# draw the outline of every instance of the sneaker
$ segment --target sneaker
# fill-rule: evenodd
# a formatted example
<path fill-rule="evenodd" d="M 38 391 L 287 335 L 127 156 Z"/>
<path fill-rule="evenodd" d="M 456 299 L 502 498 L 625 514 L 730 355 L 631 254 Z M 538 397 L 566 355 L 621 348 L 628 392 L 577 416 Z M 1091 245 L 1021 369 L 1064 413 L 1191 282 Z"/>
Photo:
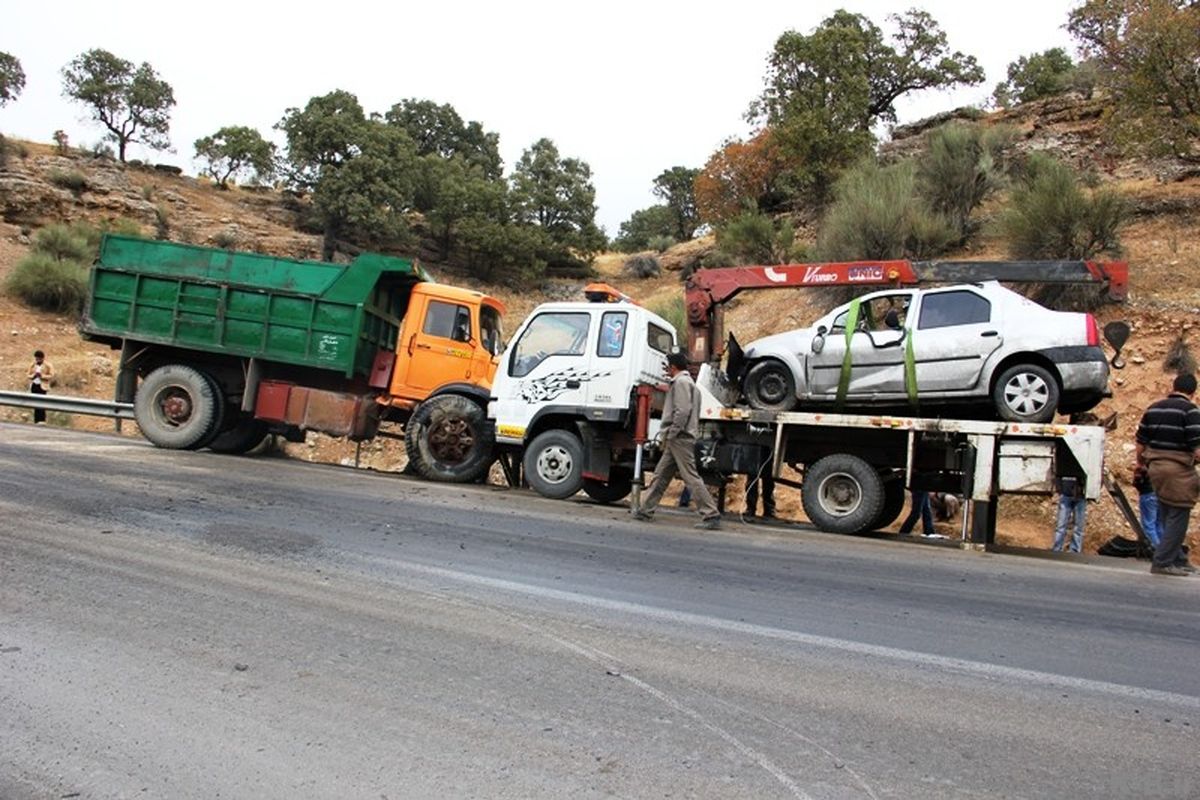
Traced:
<path fill-rule="evenodd" d="M 712 517 L 703 519 L 695 524 L 693 527 L 698 529 L 713 530 L 720 529 L 721 523 L 720 517 Z"/>
<path fill-rule="evenodd" d="M 648 513 L 640 509 L 632 511 L 632 515 L 635 520 L 649 522 L 653 521 L 653 513 Z"/>
<path fill-rule="evenodd" d="M 1170 565 L 1166 566 L 1152 566 L 1150 570 L 1152 574 L 1187 577 L 1191 575 L 1192 571 L 1176 565 Z"/>
<path fill-rule="evenodd" d="M 1176 563 L 1174 566 L 1187 572 L 1191 574 L 1195 574 L 1198 571 L 1197 568 L 1189 563 Z"/>

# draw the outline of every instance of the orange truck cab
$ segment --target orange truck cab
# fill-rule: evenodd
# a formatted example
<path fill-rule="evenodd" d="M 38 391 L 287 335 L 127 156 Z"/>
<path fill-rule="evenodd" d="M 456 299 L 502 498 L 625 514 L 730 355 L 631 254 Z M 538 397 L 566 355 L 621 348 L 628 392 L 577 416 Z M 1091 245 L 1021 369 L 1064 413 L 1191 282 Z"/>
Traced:
<path fill-rule="evenodd" d="M 383 418 L 405 422 L 405 443 L 411 469 L 433 480 L 463 482 L 478 479 L 492 462 L 495 429 L 485 414 L 503 343 L 502 319 L 506 309 L 499 300 L 476 291 L 434 283 L 419 283 L 413 286 L 394 353 L 382 353 L 381 360 L 394 356 L 394 364 L 377 363 L 372 384 L 386 391 L 377 401 L 389 407 Z"/>
<path fill-rule="evenodd" d="M 414 286 L 398 339 L 394 363 L 384 402 L 397 408 L 410 410 L 431 396 L 455 387 L 461 389 L 472 387 L 485 398 L 490 390 L 502 346 L 502 318 L 506 308 L 499 300 L 475 291 L 433 283 L 422 283 Z"/>

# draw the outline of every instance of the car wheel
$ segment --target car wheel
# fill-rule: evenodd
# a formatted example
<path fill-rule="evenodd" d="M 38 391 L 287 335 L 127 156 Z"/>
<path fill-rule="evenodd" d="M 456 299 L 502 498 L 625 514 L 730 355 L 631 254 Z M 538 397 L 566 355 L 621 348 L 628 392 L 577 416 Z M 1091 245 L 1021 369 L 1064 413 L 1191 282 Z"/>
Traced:
<path fill-rule="evenodd" d="M 532 488 L 540 494 L 553 499 L 565 499 L 577 493 L 583 484 L 583 447 L 578 437 L 568 431 L 556 429 L 543 432 L 535 438 L 525 453 L 523 463 L 526 479 Z"/>
<path fill-rule="evenodd" d="M 783 412 L 792 410 L 796 406 L 795 379 L 788 367 L 778 360 L 769 359 L 756 363 L 749 371 L 744 382 L 744 395 L 752 408 L 763 410 Z"/>
<path fill-rule="evenodd" d="M 999 416 L 1006 421 L 1022 423 L 1044 423 L 1052 420 L 1057 410 L 1060 392 L 1057 380 L 1046 368 L 1033 364 L 1019 364 L 1004 370 L 996 381 L 992 394 L 993 403 Z"/>
<path fill-rule="evenodd" d="M 846 454 L 834 454 L 822 458 L 806 469 L 801 492 L 803 507 L 807 516 L 819 529 L 830 532 L 856 534 L 871 530 L 882 516 L 886 493 L 884 483 L 875 468 L 861 458 Z"/>

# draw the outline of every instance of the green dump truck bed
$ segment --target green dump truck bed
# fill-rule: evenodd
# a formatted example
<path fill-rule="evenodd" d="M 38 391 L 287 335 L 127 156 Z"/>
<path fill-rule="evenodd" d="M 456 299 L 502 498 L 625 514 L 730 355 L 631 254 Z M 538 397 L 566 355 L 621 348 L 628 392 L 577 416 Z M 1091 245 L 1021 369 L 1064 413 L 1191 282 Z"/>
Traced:
<path fill-rule="evenodd" d="M 91 272 L 89 296 L 80 328 L 87 338 L 112 341 L 126 339 L 332 370 L 351 376 L 369 373 L 378 349 L 394 350 L 412 286 L 429 278 L 413 261 L 374 254 L 363 254 L 348 264 L 305 261 L 107 234 Z"/>

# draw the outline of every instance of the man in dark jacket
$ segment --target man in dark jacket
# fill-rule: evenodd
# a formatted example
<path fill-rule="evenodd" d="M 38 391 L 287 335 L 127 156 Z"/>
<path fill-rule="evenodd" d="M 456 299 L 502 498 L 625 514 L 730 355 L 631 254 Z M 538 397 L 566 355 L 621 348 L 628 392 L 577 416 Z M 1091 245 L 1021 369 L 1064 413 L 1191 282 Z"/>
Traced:
<path fill-rule="evenodd" d="M 687 356 L 680 351 L 668 355 L 668 371 L 672 381 L 664 405 L 660 437 L 663 441 L 664 451 L 655 470 L 654 477 L 648 494 L 634 514 L 635 519 L 650 521 L 657 506 L 670 482 L 678 472 L 695 501 L 701 520 L 695 527 L 712 530 L 720 527 L 720 513 L 714 500 L 698 473 L 695 461 L 695 445 L 699 433 L 700 393 L 687 370 Z"/>
<path fill-rule="evenodd" d="M 1191 509 L 1200 497 L 1200 478 L 1194 465 L 1200 460 L 1200 411 L 1193 401 L 1197 388 L 1196 376 L 1182 373 L 1174 380 L 1172 393 L 1149 407 L 1143 415 L 1136 436 L 1137 466 L 1146 468 L 1159 503 L 1159 510 L 1162 517 L 1162 534 L 1152 560 L 1151 573 L 1184 577 L 1194 572 L 1182 548 L 1186 537 Z"/>

